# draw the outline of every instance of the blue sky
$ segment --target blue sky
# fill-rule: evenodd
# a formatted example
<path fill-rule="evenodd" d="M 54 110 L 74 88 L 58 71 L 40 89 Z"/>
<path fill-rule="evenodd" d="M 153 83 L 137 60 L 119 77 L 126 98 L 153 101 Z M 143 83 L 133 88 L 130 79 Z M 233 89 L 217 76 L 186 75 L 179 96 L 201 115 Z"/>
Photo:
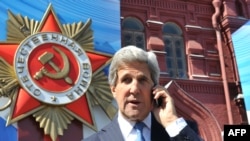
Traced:
<path fill-rule="evenodd" d="M 238 69 L 240 80 L 242 87 L 242 92 L 243 92 L 246 109 L 248 111 L 250 111 L 250 62 L 249 64 L 250 56 L 250 38 L 249 40 L 250 34 L 250 21 L 248 21 L 240 28 L 232 34 L 232 36 L 234 48 Z M 246 115 L 248 116 L 248 119 L 250 119 L 250 115 Z"/>

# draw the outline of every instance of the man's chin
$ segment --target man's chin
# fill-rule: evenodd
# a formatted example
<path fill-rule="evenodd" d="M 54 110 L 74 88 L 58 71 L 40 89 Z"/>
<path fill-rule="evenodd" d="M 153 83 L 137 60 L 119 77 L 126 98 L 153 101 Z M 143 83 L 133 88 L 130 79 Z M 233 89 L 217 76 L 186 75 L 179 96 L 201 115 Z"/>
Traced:
<path fill-rule="evenodd" d="M 130 120 L 134 121 L 143 120 L 145 118 L 142 113 L 141 110 L 131 110 L 130 113 L 127 114 L 127 116 Z"/>

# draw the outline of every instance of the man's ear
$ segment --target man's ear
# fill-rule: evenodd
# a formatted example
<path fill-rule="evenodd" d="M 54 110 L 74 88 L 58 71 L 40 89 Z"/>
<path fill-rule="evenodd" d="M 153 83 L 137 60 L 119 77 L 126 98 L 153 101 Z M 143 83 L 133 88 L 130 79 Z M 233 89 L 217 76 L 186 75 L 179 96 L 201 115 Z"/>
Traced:
<path fill-rule="evenodd" d="M 116 88 L 115 90 L 116 87 L 114 86 L 110 86 L 111 91 L 114 98 L 116 97 Z"/>

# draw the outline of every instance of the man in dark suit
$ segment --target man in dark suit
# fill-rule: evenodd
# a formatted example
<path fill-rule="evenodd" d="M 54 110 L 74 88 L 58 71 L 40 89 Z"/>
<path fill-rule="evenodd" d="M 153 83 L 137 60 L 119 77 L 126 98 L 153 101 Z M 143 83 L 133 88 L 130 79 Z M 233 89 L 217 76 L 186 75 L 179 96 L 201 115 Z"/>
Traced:
<path fill-rule="evenodd" d="M 111 91 L 118 104 L 118 114 L 108 125 L 95 134 L 84 140 L 87 141 L 136 141 L 139 139 L 142 141 L 202 141 L 198 134 L 193 130 L 190 127 L 182 117 L 178 117 L 175 108 L 173 100 L 166 89 L 158 84 L 160 71 L 156 57 L 153 52 L 147 52 L 135 46 L 127 46 L 116 52 L 111 63 L 109 71 L 109 80 Z"/>

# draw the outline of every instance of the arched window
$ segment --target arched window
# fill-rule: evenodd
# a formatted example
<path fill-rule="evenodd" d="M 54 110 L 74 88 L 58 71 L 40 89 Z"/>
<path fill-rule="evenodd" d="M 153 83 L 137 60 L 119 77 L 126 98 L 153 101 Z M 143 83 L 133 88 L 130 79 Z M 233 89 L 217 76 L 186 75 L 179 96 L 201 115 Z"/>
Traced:
<path fill-rule="evenodd" d="M 185 55 L 185 51 L 183 39 L 182 31 L 179 27 L 179 26 L 174 23 L 168 22 L 163 25 L 163 30 L 162 28 L 163 34 L 163 38 L 166 54 L 166 59 L 167 73 L 169 77 L 176 78 L 187 78 L 186 63 Z"/>
<path fill-rule="evenodd" d="M 145 49 L 145 42 L 144 27 L 143 25 L 138 19 L 130 17 L 126 17 L 122 22 L 122 46 L 133 45 L 134 45 L 143 49 Z"/>

